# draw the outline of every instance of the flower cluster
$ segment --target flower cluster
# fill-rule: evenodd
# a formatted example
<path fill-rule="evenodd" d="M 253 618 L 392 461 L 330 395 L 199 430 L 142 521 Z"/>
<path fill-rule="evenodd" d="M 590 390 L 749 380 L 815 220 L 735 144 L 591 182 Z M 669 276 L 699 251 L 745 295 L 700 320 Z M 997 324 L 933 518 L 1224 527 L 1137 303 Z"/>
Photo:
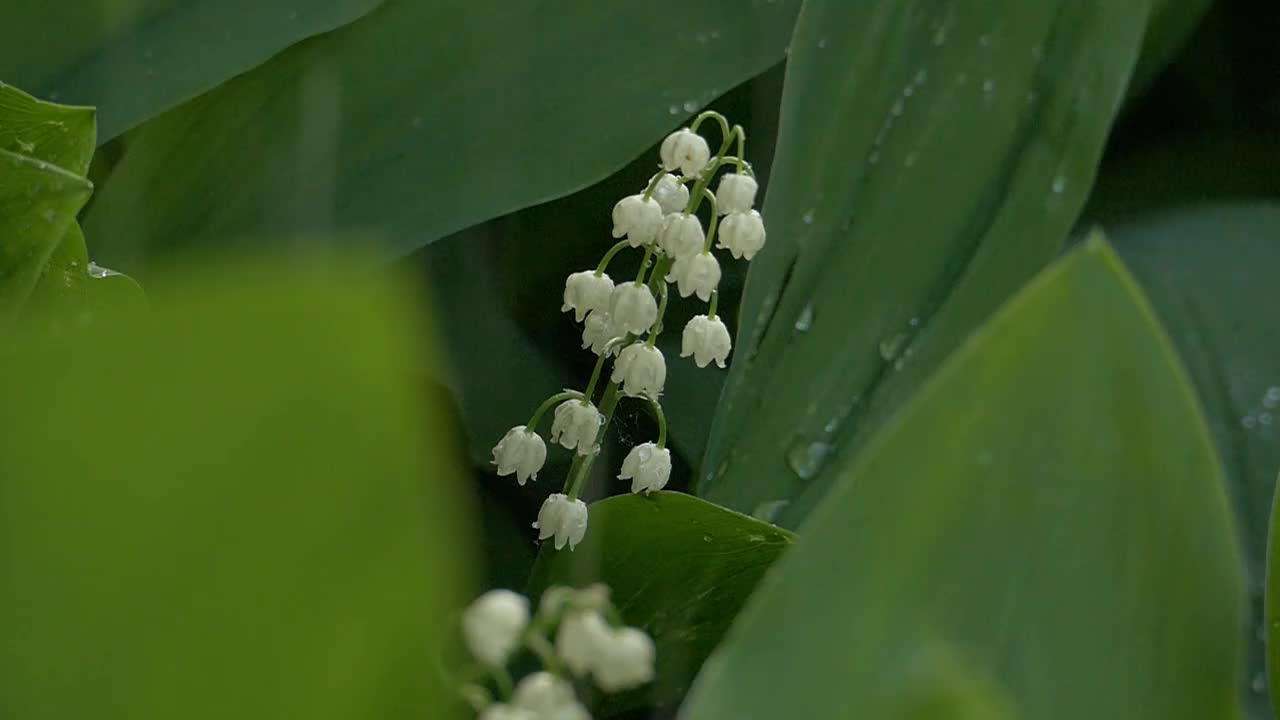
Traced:
<path fill-rule="evenodd" d="M 473 704 L 481 720 L 591 720 L 588 711 L 577 698 L 572 681 L 590 679 L 604 692 L 619 692 L 648 683 L 654 676 L 655 647 L 651 638 L 641 630 L 615 623 L 618 613 L 609 600 L 608 588 L 597 585 L 582 589 L 554 587 L 545 591 L 536 614 L 531 618 L 529 599 L 508 590 L 492 590 L 474 601 L 462 615 L 462 635 L 471 654 L 493 678 L 502 698 L 495 702 L 486 687 L 468 682 L 458 689 Z M 506 665 L 523 648 L 539 659 L 543 667 L 515 683 Z"/>
<path fill-rule="evenodd" d="M 566 279 L 561 310 L 583 324 L 582 346 L 597 356 L 595 368 L 585 391 L 566 390 L 549 398 L 535 411 L 529 423 L 512 428 L 493 449 L 493 462 L 501 476 L 515 474 L 520 485 L 536 477 L 546 461 L 547 447 L 536 429 L 544 413 L 555 407 L 550 440 L 576 453 L 563 491 L 547 497 L 533 525 L 542 540 L 553 538 L 557 551 L 567 544 L 571 550 L 583 539 L 587 526 L 587 505 L 577 497 L 621 398 L 638 398 L 651 404 L 660 427 L 657 441 L 636 445 L 623 461 L 619 479 L 630 480 L 632 493 L 659 491 L 669 482 L 672 458 L 665 446 L 666 419 L 659 401 L 667 375 L 666 359 L 655 344 L 666 312 L 670 283 L 682 298 L 695 297 L 710 304 L 706 313 L 694 316 L 682 331 L 680 357 L 691 357 L 700 369 L 714 362 L 722 369 L 733 345 L 730 331 L 716 313 L 721 267 L 713 249 L 727 250 L 733 258 L 751 260 L 765 244 L 765 225 L 754 207 L 758 186 L 750 165 L 744 160 L 745 132 L 714 111 L 700 114 L 690 126 L 670 134 L 660 146 L 661 167 L 642 192 L 620 199 L 612 209 L 613 237 L 619 241 L 606 252 L 596 268 L 574 272 Z M 644 250 L 636 279 L 617 282 L 605 272 L 616 255 L 627 249 Z M 715 154 L 697 128 L 709 118 L 718 122 L 724 140 Z M 593 401 L 605 362 L 612 357 L 614 364 L 598 406 Z M 705 200 L 708 215 L 705 227 L 698 213 Z M 732 170 L 721 175 L 715 192 L 709 186 L 723 168 Z M 728 154 L 736 142 L 737 155 Z"/>

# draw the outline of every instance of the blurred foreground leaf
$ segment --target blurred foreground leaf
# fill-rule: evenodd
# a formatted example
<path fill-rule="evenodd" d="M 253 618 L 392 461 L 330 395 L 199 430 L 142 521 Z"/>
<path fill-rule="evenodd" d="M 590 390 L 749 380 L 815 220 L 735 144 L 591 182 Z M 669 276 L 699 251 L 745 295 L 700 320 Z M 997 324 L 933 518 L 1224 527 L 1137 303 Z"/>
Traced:
<path fill-rule="evenodd" d="M 940 651 L 995 687 L 979 694 L 993 710 L 1006 698 L 1015 717 L 1039 720 L 1195 720 L 1238 717 L 1242 583 L 1229 506 L 1213 445 L 1187 378 L 1146 301 L 1105 243 L 1094 240 L 1043 273 L 954 354 L 856 461 L 841 468 L 834 490 L 805 524 L 795 547 L 774 567 L 692 689 L 681 716 L 687 720 L 751 717 L 896 717 L 904 685 L 917 686 L 920 660 Z"/>
<path fill-rule="evenodd" d="M 687 495 L 662 491 L 648 497 L 629 495 L 613 497 L 591 505 L 590 526 L 584 541 L 573 551 L 557 551 L 544 542 L 530 580 L 530 595 L 535 597 L 551 585 L 585 586 L 597 582 L 606 582 L 625 621 L 648 631 L 657 644 L 657 677 L 653 684 L 609 699 L 603 712 L 605 716 L 636 707 L 674 705 L 685 694 L 692 678 L 719 641 L 769 566 L 790 544 L 793 534 Z"/>
<path fill-rule="evenodd" d="M 416 340 L 421 331 L 403 294 L 371 280 L 293 266 L 246 271 L 231 267 L 173 276 L 146 322 L 93 329 L 0 358 L 0 590 L 0 715 L 10 720 L 225 718 L 438 718 L 450 716 L 438 690 L 433 658 L 448 611 L 457 606 L 471 547 L 456 458 L 446 451 L 447 433 L 435 409 L 419 405 L 417 377 L 433 363 Z"/>

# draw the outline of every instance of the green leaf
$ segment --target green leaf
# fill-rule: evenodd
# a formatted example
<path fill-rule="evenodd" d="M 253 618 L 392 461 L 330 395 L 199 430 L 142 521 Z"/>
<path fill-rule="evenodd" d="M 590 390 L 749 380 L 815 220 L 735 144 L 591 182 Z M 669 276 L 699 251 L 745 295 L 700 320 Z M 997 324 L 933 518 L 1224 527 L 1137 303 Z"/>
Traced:
<path fill-rule="evenodd" d="M 825 0 L 807 2 L 798 21 L 786 78 L 777 156 L 764 212 L 770 243 L 752 264 L 743 302 L 734 360 L 702 466 L 698 494 L 749 514 L 783 506 L 778 522 L 794 528 L 831 488 L 835 458 L 852 457 L 988 314 L 1054 256 L 1081 208 L 1141 41 L 1147 13 L 1144 4 L 1088 0 L 866 3 Z"/>
<path fill-rule="evenodd" d="M 85 177 L 95 148 L 94 108 L 64 106 L 41 101 L 16 88 L 0 83 L 0 319 L 11 320 L 21 312 L 36 312 L 54 323 L 100 321 L 107 315 L 135 313 L 146 303 L 140 289 L 127 277 L 90 263 L 82 234 L 75 218 L 92 193 L 92 186 Z"/>
<path fill-rule="evenodd" d="M 293 265 L 247 269 L 224 266 L 172 274 L 147 322 L 92 329 L 0 359 L 0 529 L 5 554 L 0 586 L 0 715 L 13 720 L 81 718 L 454 718 L 439 692 L 435 661 L 445 619 L 458 604 L 472 545 L 457 471 L 435 408 L 419 404 L 419 374 L 431 365 L 404 287 L 372 279 Z"/>
<path fill-rule="evenodd" d="M 94 3 L 51 3 L 40 0 L 16 0 L 16 7 L 6 7 L 4 24 L 0 26 L 0 73 L 4 80 L 57 100 L 101 107 L 100 131 L 103 142 L 164 111 L 262 63 L 299 40 L 343 26 L 374 9 L 382 0 L 312 0 L 291 4 L 241 0 L 100 0 Z"/>
<path fill-rule="evenodd" d="M 854 462 L 840 468 L 839 481 L 747 607 L 692 689 L 681 718 L 884 717 L 902 695 L 897 689 L 916 675 L 920 658 L 942 649 L 971 674 L 996 680 L 994 708 L 1004 696 L 1018 718 L 1075 720 L 1238 718 L 1242 581 L 1230 510 L 1209 433 L 1183 369 L 1138 288 L 1103 242 L 1095 240 L 1045 271 L 956 352 Z"/>
<path fill-rule="evenodd" d="M 1280 266 L 1280 203 L 1202 207 L 1158 215 L 1115 228 L 1112 235 L 1116 247 L 1142 285 L 1173 340 L 1196 385 L 1224 465 L 1237 517 L 1251 595 L 1252 618 L 1247 633 L 1250 695 L 1255 717 L 1272 717 L 1266 695 L 1262 589 L 1266 575 L 1267 542 L 1277 470 L 1280 466 L 1280 339 L 1275 310 L 1280 304 L 1277 270 Z"/>
<path fill-rule="evenodd" d="M 392 0 L 364 20 L 286 51 L 268 63 L 129 134 L 127 150 L 87 216 L 86 231 L 106 259 L 137 274 L 149 259 L 193 248 L 220 248 L 248 243 L 245 233 L 271 233 L 286 247 L 295 233 L 326 227 L 380 229 L 385 243 L 374 249 L 388 255 L 407 252 L 479 221 L 576 190 L 613 172 L 708 100 L 781 60 L 799 0 L 744 5 L 740 0 L 605 3 L 589 0 L 436 3 Z"/>
<path fill-rule="evenodd" d="M 1174 56 L 1185 44 L 1212 5 L 1212 0 L 1151 0 L 1152 7 L 1149 25 L 1143 41 L 1141 56 L 1134 71 L 1131 94 L 1144 92 Z"/>
<path fill-rule="evenodd" d="M 597 582 L 607 583 L 625 622 L 649 631 L 657 646 L 657 679 L 650 685 L 609 699 L 603 714 L 607 716 L 634 707 L 674 704 L 683 696 L 696 672 L 719 641 L 769 566 L 792 543 L 791 533 L 687 495 L 662 491 L 647 497 L 625 495 L 607 499 L 590 505 L 590 525 L 584 540 L 574 551 L 556 551 L 548 544 L 543 544 L 530 579 L 530 595 L 535 597 L 552 585 L 584 586 Z"/>

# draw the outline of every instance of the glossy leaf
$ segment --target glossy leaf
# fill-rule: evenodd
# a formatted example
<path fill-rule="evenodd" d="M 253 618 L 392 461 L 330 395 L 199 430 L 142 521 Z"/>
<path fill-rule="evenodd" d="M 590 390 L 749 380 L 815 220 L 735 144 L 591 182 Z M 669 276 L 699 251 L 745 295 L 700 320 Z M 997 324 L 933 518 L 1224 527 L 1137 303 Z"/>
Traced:
<path fill-rule="evenodd" d="M 1145 4 L 1093 0 L 855 3 L 829 0 L 806 3 L 797 25 L 787 72 L 776 161 L 764 211 L 770 242 L 752 264 L 740 317 L 736 355 L 701 471 L 698 494 L 744 512 L 757 512 L 795 528 L 830 489 L 835 459 L 853 456 L 974 328 L 1054 255 L 1079 212 L 1140 45 L 1147 15 Z"/>
<path fill-rule="evenodd" d="M 147 322 L 95 328 L 3 357 L 0 371 L 0 544 L 5 552 L 0 584 L 0 715 L 11 720 L 270 717 L 323 718 L 454 718 L 439 690 L 433 648 L 439 648 L 444 621 L 460 599 L 471 547 L 455 457 L 450 456 L 436 408 L 419 405 L 418 374 L 431 366 L 401 286 L 292 266 L 174 273 Z"/>
<path fill-rule="evenodd" d="M 301 39 L 338 28 L 373 10 L 382 0 L 313 0 L 288 4 L 250 0 L 100 0 L 94 3 L 50 3 L 39 0 L 10 0 L 0 32 L 0 78 L 44 96 L 64 102 L 100 106 L 100 136 L 103 142 L 261 63 Z"/>
<path fill-rule="evenodd" d="M 1187 378 L 1145 299 L 1104 242 L 1095 240 L 1044 272 L 955 353 L 857 459 L 842 467 L 831 495 L 807 520 L 793 549 L 778 563 L 699 677 L 680 716 L 688 720 L 743 717 L 892 717 L 905 685 L 919 688 L 919 663 L 942 653 L 978 681 L 992 710 L 1005 698 L 1016 717 L 1040 720 L 1237 718 L 1243 589 L 1229 505 L 1212 441 Z"/>
<path fill-rule="evenodd" d="M 583 542 L 573 551 L 556 551 L 548 544 L 543 545 L 530 580 L 530 594 L 535 597 L 551 585 L 585 586 L 597 582 L 606 582 L 625 621 L 651 633 L 657 645 L 657 677 L 654 683 L 608 700 L 604 716 L 632 707 L 673 704 L 685 693 L 692 678 L 770 566 L 793 540 L 791 533 L 687 495 L 663 491 L 647 497 L 627 495 L 610 498 L 590 505 L 590 526 Z"/>
<path fill-rule="evenodd" d="M 1245 680 L 1255 717 L 1271 717 L 1264 674 L 1263 584 L 1266 577 L 1267 540 L 1277 471 L 1280 467 L 1280 336 L 1275 309 L 1280 307 L 1280 203 L 1200 207 L 1158 215 L 1116 227 L 1112 233 L 1116 247 L 1144 288 L 1194 380 L 1228 478 L 1251 590 L 1251 619 L 1247 633 L 1249 672 Z"/>
<path fill-rule="evenodd" d="M 106 260 L 138 274 L 147 260 L 185 250 L 247 244 L 246 233 L 267 233 L 286 246 L 297 233 L 317 229 L 380 229 L 385 243 L 374 249 L 387 255 L 404 253 L 480 221 L 576 190 L 615 171 L 708 100 L 781 60 L 799 2 L 790 0 L 745 5 L 738 0 L 602 3 L 591 0 L 434 3 L 392 0 L 365 20 L 290 49 L 268 63 L 155 120 L 128 137 L 128 148 L 88 215 L 85 229 Z"/>

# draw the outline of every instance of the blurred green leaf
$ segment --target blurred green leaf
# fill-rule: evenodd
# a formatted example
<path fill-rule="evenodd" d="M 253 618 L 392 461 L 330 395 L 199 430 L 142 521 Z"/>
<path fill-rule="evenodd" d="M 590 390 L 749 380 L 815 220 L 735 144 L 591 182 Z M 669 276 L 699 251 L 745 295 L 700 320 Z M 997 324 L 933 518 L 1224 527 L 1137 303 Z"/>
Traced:
<path fill-rule="evenodd" d="M 1131 94 L 1141 93 L 1150 85 L 1178 51 L 1182 48 L 1212 5 L 1214 0 L 1151 0 L 1150 20 L 1142 44 L 1142 52 L 1134 71 L 1130 90 Z"/>
<path fill-rule="evenodd" d="M 685 494 L 662 492 L 646 497 L 626 495 L 607 499 L 590 505 L 590 526 L 583 542 L 573 551 L 556 551 L 548 544 L 543 544 L 530 579 L 529 594 L 535 597 L 551 585 L 585 586 L 597 582 L 607 583 L 624 620 L 649 632 L 657 645 L 657 677 L 653 684 L 608 699 L 603 715 L 608 716 L 634 707 L 674 705 L 685 693 L 693 677 L 723 635 L 769 566 L 791 544 L 793 534 Z"/>
<path fill-rule="evenodd" d="M 246 270 L 223 265 L 170 275 L 147 322 L 92 329 L 0 359 L 0 546 L 5 549 L 0 591 L 0 716 L 14 720 L 85 718 L 452 718 L 440 695 L 434 657 L 449 610 L 457 607 L 472 549 L 467 508 L 460 495 L 457 458 L 449 453 L 436 409 L 419 404 L 418 373 L 433 366 L 399 285 L 293 265 Z"/>
<path fill-rule="evenodd" d="M 1250 583 L 1252 618 L 1246 634 L 1250 672 L 1246 679 L 1255 717 L 1271 717 L 1264 679 L 1263 585 L 1266 575 L 1267 538 L 1277 471 L 1280 466 L 1280 331 L 1275 310 L 1280 307 L 1280 204 L 1267 204 L 1202 207 L 1158 215 L 1114 228 L 1114 244 L 1144 288 L 1194 380 L 1229 481 Z"/>
<path fill-rule="evenodd" d="M 85 228 L 106 259 L 137 274 L 151 258 L 197 247 L 223 247 L 246 243 L 245 233 L 266 232 L 284 237 L 315 228 L 380 228 L 386 243 L 373 249 L 388 255 L 407 252 L 482 220 L 574 191 L 613 172 L 710 99 L 781 60 L 800 0 L 745 4 L 737 0 L 602 3 L 589 0 L 440 3 L 392 0 L 360 22 L 290 49 L 270 62 L 153 121 L 128 136 L 128 149 L 89 212 Z"/>
<path fill-rule="evenodd" d="M 957 351 L 856 460 L 841 468 L 834 490 L 804 525 L 796 545 L 776 566 L 698 678 L 681 718 L 884 717 L 923 652 L 942 647 L 973 673 L 995 679 L 1019 718 L 1160 720 L 1238 717 L 1242 582 L 1230 511 L 1213 445 L 1187 378 L 1145 299 L 1104 242 L 1094 240 L 1047 270 Z"/>
<path fill-rule="evenodd" d="M 1145 4 L 1094 0 L 856 3 L 826 0 L 807 2 L 799 19 L 788 66 L 777 155 L 765 209 L 771 240 L 748 276 L 734 360 L 701 470 L 698 493 L 711 500 L 795 528 L 829 490 L 841 456 L 852 457 L 974 328 L 1054 255 L 1079 212 L 1138 51 L 1147 15 Z"/>
<path fill-rule="evenodd" d="M 263 62 L 299 40 L 338 28 L 373 10 L 382 0 L 313 0 L 287 4 L 249 0 L 99 0 L 95 2 L 50 3 L 43 0 L 10 0 L 0 31 L 0 78 L 52 99 L 101 107 L 100 137 L 104 141 Z"/>
<path fill-rule="evenodd" d="M 16 88 L 0 83 L 0 318 L 11 319 L 23 311 L 42 312 L 55 323 L 101 321 L 107 315 L 136 312 L 146 304 L 140 289 L 130 278 L 89 263 L 83 235 L 74 219 L 92 193 L 92 186 L 85 178 L 95 146 L 94 108 L 71 107 L 40 101 Z"/>

